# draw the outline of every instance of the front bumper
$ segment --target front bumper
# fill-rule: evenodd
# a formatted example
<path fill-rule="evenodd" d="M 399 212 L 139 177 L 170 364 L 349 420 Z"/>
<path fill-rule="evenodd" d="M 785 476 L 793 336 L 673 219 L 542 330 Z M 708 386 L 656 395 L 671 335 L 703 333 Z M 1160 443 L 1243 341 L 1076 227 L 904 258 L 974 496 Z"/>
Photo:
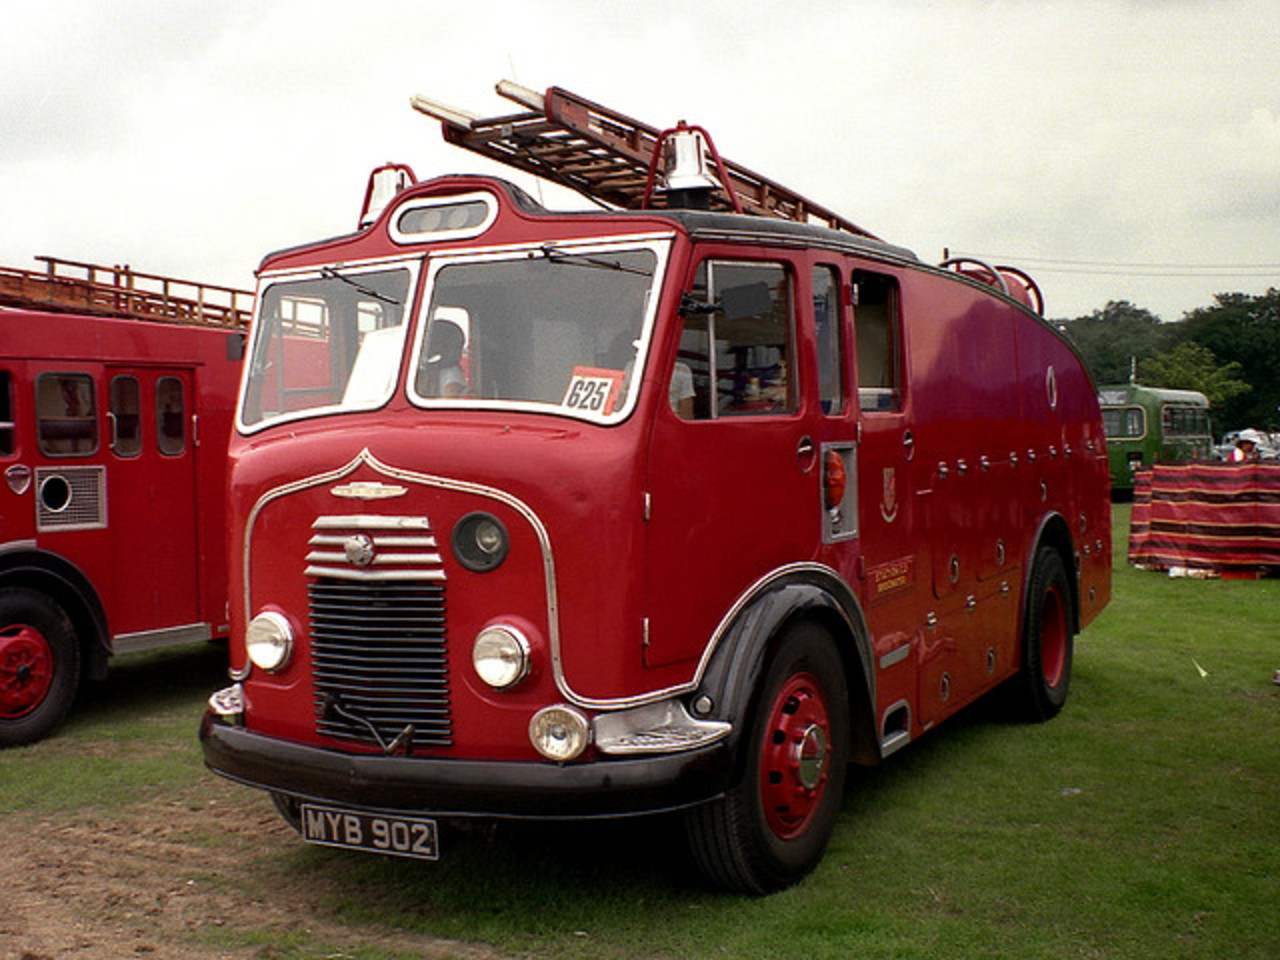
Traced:
<path fill-rule="evenodd" d="M 730 786 L 732 755 L 725 740 L 685 752 L 560 765 L 544 762 L 508 762 L 352 754 L 267 737 L 227 723 L 211 709 L 202 720 L 200 735 L 206 766 L 217 774 L 254 787 L 302 798 L 356 806 L 440 815 L 543 819 L 622 816 L 678 809 L 709 800 L 723 793 Z"/>

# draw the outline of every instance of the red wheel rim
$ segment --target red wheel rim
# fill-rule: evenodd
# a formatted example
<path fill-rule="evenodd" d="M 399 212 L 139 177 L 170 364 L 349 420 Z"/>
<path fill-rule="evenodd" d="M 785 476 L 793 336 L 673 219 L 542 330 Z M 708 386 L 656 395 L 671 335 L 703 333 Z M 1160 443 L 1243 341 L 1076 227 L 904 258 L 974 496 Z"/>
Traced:
<path fill-rule="evenodd" d="M 1041 667 L 1044 681 L 1050 688 L 1057 687 L 1062 679 L 1065 668 L 1068 635 L 1065 605 L 1059 590 L 1051 588 L 1046 593 L 1041 607 L 1040 640 Z"/>
<path fill-rule="evenodd" d="M 813 675 L 801 672 L 788 679 L 770 706 L 762 747 L 760 779 L 761 800 L 766 821 L 774 834 L 785 840 L 793 839 L 806 829 L 820 805 L 829 778 L 830 740 L 830 725 L 827 707 L 821 686 Z"/>
<path fill-rule="evenodd" d="M 12 625 L 0 631 L 0 718 L 14 719 L 29 713 L 43 701 L 53 683 L 54 667 L 51 648 L 41 632 L 28 625 Z"/>

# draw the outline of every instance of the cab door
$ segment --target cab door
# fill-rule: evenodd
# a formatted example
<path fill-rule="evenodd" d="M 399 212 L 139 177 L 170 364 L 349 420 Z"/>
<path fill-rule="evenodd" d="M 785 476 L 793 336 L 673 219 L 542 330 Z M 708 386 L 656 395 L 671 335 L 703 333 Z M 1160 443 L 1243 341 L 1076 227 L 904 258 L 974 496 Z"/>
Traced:
<path fill-rule="evenodd" d="M 199 609 L 193 400 L 194 377 L 191 368 L 112 366 L 107 368 L 107 414 L 108 508 L 113 584 L 110 618 L 118 652 L 208 637 Z"/>
<path fill-rule="evenodd" d="M 877 671 L 878 729 L 886 752 L 905 742 L 911 733 L 912 704 L 916 702 L 918 662 L 922 644 L 920 592 L 929 579 L 930 549 L 918 520 L 929 491 L 918 484 L 917 441 L 911 411 L 900 283 L 894 274 L 856 268 L 851 277 L 859 437 L 857 468 L 861 596 L 872 638 Z"/>
<path fill-rule="evenodd" d="M 747 260 L 727 252 L 724 256 L 708 256 L 695 267 L 677 349 L 673 343 L 664 363 L 664 396 L 655 415 L 649 448 L 645 574 L 647 619 L 644 661 L 649 668 L 696 660 L 732 608 L 753 586 L 789 563 L 811 559 L 821 538 L 813 404 L 804 404 L 797 378 L 795 269 L 785 260 Z"/>

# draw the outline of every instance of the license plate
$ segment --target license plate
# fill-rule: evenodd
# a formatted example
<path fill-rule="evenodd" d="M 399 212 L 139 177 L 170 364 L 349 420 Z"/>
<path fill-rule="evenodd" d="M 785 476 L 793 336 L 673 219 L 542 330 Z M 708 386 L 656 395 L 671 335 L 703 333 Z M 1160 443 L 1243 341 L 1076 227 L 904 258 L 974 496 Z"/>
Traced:
<path fill-rule="evenodd" d="M 385 815 L 350 809 L 303 803 L 301 807 L 303 839 L 314 844 L 367 851 L 420 859 L 435 860 L 439 858 L 437 821 L 429 818 Z"/>

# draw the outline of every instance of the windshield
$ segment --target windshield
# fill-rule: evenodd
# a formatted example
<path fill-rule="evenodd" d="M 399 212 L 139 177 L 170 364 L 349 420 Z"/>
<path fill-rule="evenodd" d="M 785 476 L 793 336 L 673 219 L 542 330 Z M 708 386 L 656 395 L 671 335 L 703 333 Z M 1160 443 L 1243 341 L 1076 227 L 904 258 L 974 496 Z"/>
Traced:
<path fill-rule="evenodd" d="M 324 268 L 316 275 L 271 283 L 262 292 L 239 417 L 241 428 L 253 429 L 273 420 L 340 410 L 372 409 L 386 402 L 393 392 L 403 350 L 405 309 L 411 287 L 411 270 L 404 266 L 364 270 Z"/>
<path fill-rule="evenodd" d="M 550 245 L 496 257 L 468 257 L 445 261 L 433 272 L 431 297 L 415 346 L 409 395 L 418 403 L 534 409 L 608 422 L 625 417 L 634 397 L 635 371 L 641 367 L 659 281 L 660 244 L 632 245 Z"/>

